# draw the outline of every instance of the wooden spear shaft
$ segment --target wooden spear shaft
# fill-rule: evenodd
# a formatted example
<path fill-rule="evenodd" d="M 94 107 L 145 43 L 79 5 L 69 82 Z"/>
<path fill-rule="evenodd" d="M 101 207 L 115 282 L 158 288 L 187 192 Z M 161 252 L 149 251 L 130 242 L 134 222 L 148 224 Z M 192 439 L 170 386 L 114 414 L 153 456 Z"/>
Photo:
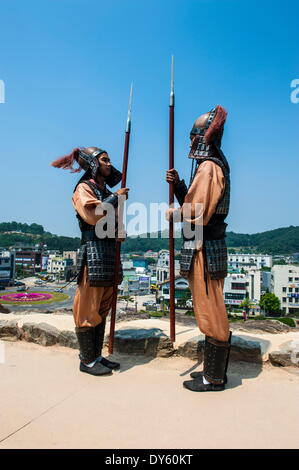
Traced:
<path fill-rule="evenodd" d="M 115 276 L 114 280 L 112 300 L 111 313 L 110 325 L 109 346 L 109 354 L 113 353 L 115 327 L 116 315 L 117 302 L 118 286 L 119 276 L 120 262 L 121 242 L 117 241 L 115 251 Z M 125 188 L 126 184 L 128 161 L 129 149 L 131 129 L 131 120 L 132 98 L 132 84 L 131 86 L 128 113 L 126 129 L 125 134 L 124 153 L 123 160 L 122 175 L 121 188 Z M 122 213 L 118 215 L 122 217 Z"/>
<path fill-rule="evenodd" d="M 173 343 L 175 340 L 175 286 L 174 251 L 174 237 L 173 220 L 174 219 L 170 218 L 169 223 L 169 273 L 170 291 L 169 289 L 170 297 L 170 338 Z M 174 108 L 175 104 L 174 87 L 174 59 L 172 55 L 171 66 L 171 89 L 170 93 L 169 116 L 169 169 L 174 168 Z M 174 202 L 174 184 L 170 182 L 169 187 L 169 206 L 172 207 Z"/>

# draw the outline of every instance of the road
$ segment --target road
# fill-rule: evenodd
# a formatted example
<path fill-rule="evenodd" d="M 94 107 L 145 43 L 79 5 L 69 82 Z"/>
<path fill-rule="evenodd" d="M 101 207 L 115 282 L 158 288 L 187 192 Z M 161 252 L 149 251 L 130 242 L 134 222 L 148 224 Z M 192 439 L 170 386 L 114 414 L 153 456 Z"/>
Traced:
<path fill-rule="evenodd" d="M 70 297 L 67 300 L 59 302 L 39 305 L 33 303 L 29 305 L 12 305 L 11 310 L 17 311 L 24 310 L 28 310 L 32 311 L 36 310 L 40 311 L 44 309 L 52 311 L 56 309 L 65 308 L 71 309 L 73 305 L 73 300 L 76 290 L 77 285 L 75 281 L 62 290 Z M 51 291 L 57 288 L 61 288 L 67 284 L 66 282 L 52 283 L 45 283 L 39 286 L 35 286 L 36 277 L 29 277 L 22 280 L 30 290 L 30 292 Z M 128 307 L 135 309 L 137 300 L 137 311 L 144 309 L 143 302 L 151 300 L 151 301 L 155 301 L 155 295 L 151 294 L 150 295 L 138 296 L 131 296 L 133 302 L 128 302 Z M 3 294 L 16 291 L 17 286 L 7 288 L 3 291 L 0 291 L 0 295 Z M 124 310 L 127 304 L 125 301 L 119 301 L 117 307 Z M 9 309 L 9 304 L 6 304 Z"/>

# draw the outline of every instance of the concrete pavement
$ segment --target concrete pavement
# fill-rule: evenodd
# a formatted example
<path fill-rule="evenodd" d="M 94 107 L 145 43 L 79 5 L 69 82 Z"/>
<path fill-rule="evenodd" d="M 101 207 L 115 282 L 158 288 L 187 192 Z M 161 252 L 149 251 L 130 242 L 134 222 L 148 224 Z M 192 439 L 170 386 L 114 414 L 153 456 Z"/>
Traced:
<path fill-rule="evenodd" d="M 78 371 L 78 351 L 56 346 L 45 348 L 37 344 L 18 342 L 5 342 L 5 362 L 0 365 L 1 382 L 0 401 L 0 449 L 9 448 L 197 448 L 297 448 L 299 433 L 299 382 L 298 369 L 276 368 L 267 365 L 261 370 L 259 365 L 244 363 L 230 363 L 228 387 L 225 391 L 216 393 L 192 393 L 182 387 L 182 381 L 189 377 L 189 372 L 194 369 L 195 363 L 185 358 L 173 357 L 168 359 L 120 356 L 122 365 L 121 370 L 105 377 L 93 377 Z"/>

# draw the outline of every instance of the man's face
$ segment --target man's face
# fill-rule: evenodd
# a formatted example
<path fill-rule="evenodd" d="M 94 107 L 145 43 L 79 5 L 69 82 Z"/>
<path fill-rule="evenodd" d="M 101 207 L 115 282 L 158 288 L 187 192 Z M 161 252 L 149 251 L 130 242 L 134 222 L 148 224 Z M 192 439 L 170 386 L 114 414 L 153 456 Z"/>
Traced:
<path fill-rule="evenodd" d="M 111 162 L 109 157 L 107 153 L 102 153 L 98 159 L 98 160 L 100 164 L 100 169 L 101 175 L 105 178 L 109 176 L 111 172 Z"/>

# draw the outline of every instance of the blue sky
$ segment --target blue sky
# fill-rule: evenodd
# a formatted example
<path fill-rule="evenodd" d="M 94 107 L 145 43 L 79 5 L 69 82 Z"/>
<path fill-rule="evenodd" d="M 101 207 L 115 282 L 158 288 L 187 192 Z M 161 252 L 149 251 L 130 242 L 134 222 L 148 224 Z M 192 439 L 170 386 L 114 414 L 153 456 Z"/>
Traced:
<path fill-rule="evenodd" d="M 16 221 L 42 224 L 46 230 L 62 235 L 78 236 L 79 232 L 71 203 L 72 192 L 79 175 L 49 167 L 51 161 L 76 146 L 97 146 L 107 149 L 114 164 L 121 168 L 125 124 L 130 83 L 134 81 L 134 92 L 130 157 L 127 182 L 130 189 L 130 202 L 136 201 L 145 203 L 167 201 L 168 189 L 163 177 L 168 164 L 168 112 L 170 56 L 175 55 L 175 88 L 176 98 L 175 121 L 175 165 L 181 176 L 189 180 L 191 162 L 188 158 L 189 132 L 196 117 L 217 104 L 223 105 L 229 113 L 222 147 L 230 163 L 232 188 L 228 230 L 243 233 L 254 233 L 291 225 L 299 225 L 298 214 L 299 187 L 298 180 L 298 128 L 299 104 L 290 102 L 291 81 L 299 77 L 298 29 L 299 7 L 297 1 L 237 0 L 117 0 L 110 2 L 99 0 L 32 0 L 22 1 L 1 1 L 1 31 L 0 79 L 6 83 L 5 103 L 0 104 L 0 152 L 1 158 L 0 221 Z"/>

